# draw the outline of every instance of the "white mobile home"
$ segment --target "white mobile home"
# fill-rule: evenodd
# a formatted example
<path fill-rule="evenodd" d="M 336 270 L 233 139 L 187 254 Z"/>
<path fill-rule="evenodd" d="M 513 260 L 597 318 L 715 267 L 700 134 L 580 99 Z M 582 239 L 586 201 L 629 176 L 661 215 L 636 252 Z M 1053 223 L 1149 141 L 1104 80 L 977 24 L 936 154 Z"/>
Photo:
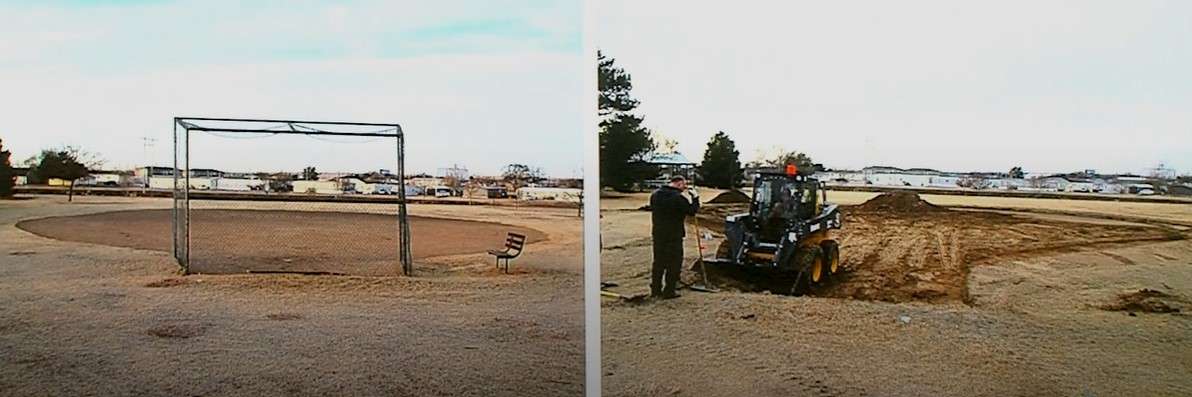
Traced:
<path fill-rule="evenodd" d="M 212 183 L 212 189 L 216 190 L 235 191 L 242 191 L 263 190 L 266 183 L 265 181 L 255 178 L 213 178 Z"/>
<path fill-rule="evenodd" d="M 215 177 L 195 177 L 193 176 L 188 179 L 191 190 L 211 190 L 216 184 L 219 178 Z"/>
<path fill-rule="evenodd" d="M 346 177 L 344 178 L 339 178 L 341 185 L 345 187 L 345 191 L 350 191 L 362 194 L 396 194 L 396 187 L 394 184 L 382 182 L 367 182 L 355 177 Z"/>
<path fill-rule="evenodd" d="M 958 177 L 938 175 L 922 174 L 886 173 L 866 173 L 863 180 L 868 184 L 883 186 L 931 187 L 957 187 Z"/>
<path fill-rule="evenodd" d="M 991 189 L 1015 190 L 1022 189 L 1029 187 L 1029 184 L 1027 180 L 1023 178 L 997 178 L 995 179 L 989 179 Z"/>
<path fill-rule="evenodd" d="M 526 187 L 517 190 L 516 195 L 518 200 L 551 200 L 575 202 L 579 202 L 582 191 L 581 189 L 565 188 L 552 188 L 530 187 Z"/>
<path fill-rule="evenodd" d="M 298 180 L 292 182 L 293 190 L 296 193 L 334 194 L 343 194 L 345 191 L 345 187 L 350 189 L 350 186 L 346 186 L 338 180 Z"/>
<path fill-rule="evenodd" d="M 414 178 L 409 178 L 408 183 L 416 187 L 427 189 L 432 188 L 438 186 L 442 186 L 444 182 L 444 178 L 434 177 L 412 177 Z"/>
<path fill-rule="evenodd" d="M 96 171 L 87 177 L 79 179 L 76 183 L 79 186 L 106 186 L 110 187 L 123 186 L 130 184 L 131 178 L 118 172 L 106 171 Z"/>
<path fill-rule="evenodd" d="M 425 189 L 426 195 L 430 195 L 436 197 L 449 197 L 455 195 L 455 191 L 453 188 L 446 186 L 436 186 Z"/>

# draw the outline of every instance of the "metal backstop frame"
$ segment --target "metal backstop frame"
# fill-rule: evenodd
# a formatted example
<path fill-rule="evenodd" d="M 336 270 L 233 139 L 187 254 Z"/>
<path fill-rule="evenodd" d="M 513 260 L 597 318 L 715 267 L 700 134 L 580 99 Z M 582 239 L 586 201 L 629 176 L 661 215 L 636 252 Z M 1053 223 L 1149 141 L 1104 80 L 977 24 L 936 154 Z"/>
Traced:
<path fill-rule="evenodd" d="M 172 253 L 184 274 L 190 274 L 190 204 L 192 187 L 190 183 L 190 135 L 191 131 L 200 132 L 259 134 L 284 134 L 318 136 L 363 137 L 394 138 L 397 161 L 396 176 L 400 182 L 398 192 L 398 207 L 399 259 L 402 273 L 408 276 L 412 274 L 412 260 L 410 231 L 405 184 L 404 149 L 404 134 L 399 123 L 367 123 L 324 121 L 187 117 L 175 117 L 173 121 L 174 141 L 172 233 L 173 243 Z M 364 128 L 381 128 L 374 131 L 358 131 Z M 355 127 L 338 131 L 337 127 Z"/>

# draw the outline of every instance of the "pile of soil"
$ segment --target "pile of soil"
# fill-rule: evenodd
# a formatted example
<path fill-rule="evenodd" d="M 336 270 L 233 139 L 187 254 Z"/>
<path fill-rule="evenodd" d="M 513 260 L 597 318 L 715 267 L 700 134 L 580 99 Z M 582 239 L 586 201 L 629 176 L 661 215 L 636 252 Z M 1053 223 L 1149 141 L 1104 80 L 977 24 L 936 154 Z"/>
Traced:
<path fill-rule="evenodd" d="M 726 204 L 749 203 L 751 198 L 743 192 L 735 190 L 728 190 L 705 202 L 711 204 Z"/>
<path fill-rule="evenodd" d="M 1117 301 L 1102 306 L 1101 310 L 1114 311 L 1140 312 L 1151 313 L 1179 313 L 1181 310 L 1181 304 L 1188 302 L 1177 296 L 1154 290 L 1145 288 L 1134 292 L 1119 295 Z"/>
<path fill-rule="evenodd" d="M 701 206 L 697 216 L 701 228 L 712 232 L 723 236 L 726 216 L 740 214 L 749 212 L 749 206 L 747 202 L 743 204 L 713 204 Z"/>
<path fill-rule="evenodd" d="M 855 207 L 856 211 L 872 212 L 920 213 L 946 211 L 945 209 L 922 200 L 917 193 L 909 192 L 887 192 L 871 199 L 862 204 Z"/>

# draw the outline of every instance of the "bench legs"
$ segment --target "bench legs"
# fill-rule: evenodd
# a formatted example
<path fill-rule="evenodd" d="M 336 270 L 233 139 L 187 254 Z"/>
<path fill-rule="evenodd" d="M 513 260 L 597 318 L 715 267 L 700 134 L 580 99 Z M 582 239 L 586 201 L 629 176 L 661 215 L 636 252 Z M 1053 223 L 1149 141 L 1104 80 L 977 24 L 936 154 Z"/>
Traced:
<path fill-rule="evenodd" d="M 498 256 L 494 256 L 495 260 L 495 264 L 498 269 L 501 269 L 501 260 L 502 258 Z M 508 274 L 509 270 L 509 260 L 512 258 L 504 258 L 505 260 L 504 273 Z"/>

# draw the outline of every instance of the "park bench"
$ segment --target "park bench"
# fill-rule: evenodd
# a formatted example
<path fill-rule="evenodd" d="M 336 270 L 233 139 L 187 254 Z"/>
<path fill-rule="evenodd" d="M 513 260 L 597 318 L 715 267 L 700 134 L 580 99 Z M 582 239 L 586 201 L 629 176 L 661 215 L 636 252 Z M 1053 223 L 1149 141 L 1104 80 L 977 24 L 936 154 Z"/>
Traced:
<path fill-rule="evenodd" d="M 510 260 L 519 256 L 523 249 L 526 241 L 526 235 L 509 232 L 506 238 L 503 250 L 490 250 L 487 252 L 495 257 L 497 267 L 500 268 L 501 260 L 505 260 L 504 272 L 508 273 Z"/>

